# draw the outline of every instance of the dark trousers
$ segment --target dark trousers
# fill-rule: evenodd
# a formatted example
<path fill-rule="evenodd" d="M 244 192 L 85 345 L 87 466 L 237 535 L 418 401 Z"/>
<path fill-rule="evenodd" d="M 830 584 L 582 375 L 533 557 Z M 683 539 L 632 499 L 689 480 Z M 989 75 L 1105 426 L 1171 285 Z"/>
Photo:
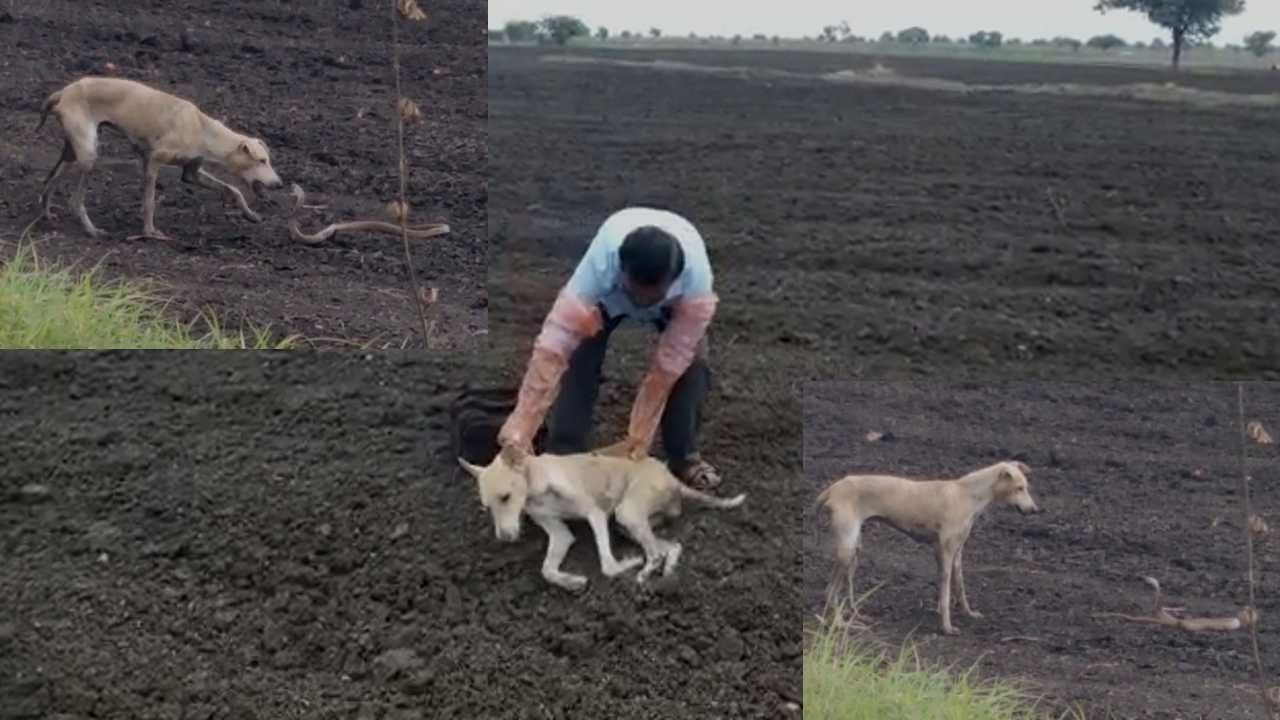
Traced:
<path fill-rule="evenodd" d="M 583 341 L 570 358 L 567 370 L 562 377 L 559 393 L 548 414 L 546 451 L 553 454 L 569 454 L 589 451 L 588 444 L 609 336 L 623 320 L 619 317 L 606 320 L 604 328 L 596 335 Z M 697 452 L 697 436 L 700 425 L 701 406 L 710 387 L 710 370 L 703 353 L 699 352 L 690 366 L 674 385 L 669 396 L 660 421 L 660 430 L 669 465 L 678 475 Z M 665 319 L 654 324 L 660 333 L 665 327 Z"/>

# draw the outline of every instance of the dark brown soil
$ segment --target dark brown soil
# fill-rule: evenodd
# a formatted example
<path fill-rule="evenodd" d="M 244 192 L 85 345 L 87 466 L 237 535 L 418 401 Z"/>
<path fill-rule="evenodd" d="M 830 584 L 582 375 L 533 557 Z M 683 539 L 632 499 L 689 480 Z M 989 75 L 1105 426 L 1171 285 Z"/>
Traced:
<path fill-rule="evenodd" d="M 538 61 L 547 49 L 491 49 L 490 63 L 491 237 L 505 282 L 494 285 L 495 321 L 528 328 L 601 219 L 626 203 L 652 203 L 682 212 L 705 230 L 726 307 L 715 328 L 734 376 L 754 386 L 773 388 L 760 375 L 783 365 L 808 378 L 939 375 L 982 377 L 1278 377 L 1280 245 L 1273 241 L 1280 214 L 1273 189 L 1280 181 L 1280 138 L 1272 109 L 1205 110 L 1120 99 L 1054 97 L 999 93 L 967 95 L 800 80 L 741 79 L 692 73 Z M 1130 82 L 1164 77 L 1156 71 L 916 59 L 899 67 L 897 58 L 884 60 L 905 74 L 984 82 Z M 867 66 L 871 58 L 809 53 L 590 52 L 607 57 L 827 71 Z M 1196 77 L 1188 82 L 1228 90 L 1280 81 L 1254 76 Z"/>
<path fill-rule="evenodd" d="M 759 442 L 757 453 L 737 450 L 763 418 L 747 413 L 741 440 L 718 423 L 707 444 L 729 475 L 722 493 L 749 492 L 747 505 L 733 512 L 691 511 L 662 532 L 685 543 L 679 574 L 644 591 L 629 579 L 611 582 L 599 575 L 589 533 L 582 527 L 566 566 L 591 578 L 586 594 L 576 596 L 548 587 L 538 573 L 546 539 L 533 527 L 514 545 L 498 543 L 470 479 L 460 472 L 449 449 L 449 408 L 459 387 L 510 379 L 479 359 L 435 361 L 404 353 L 298 355 L 266 353 L 131 354 L 0 353 L 0 638 L 0 718 L 395 718 L 795 718 L 800 689 L 798 509 L 785 492 L 798 487 L 798 428 Z M 731 404 L 718 402 L 719 418 L 735 418 Z"/>
<path fill-rule="evenodd" d="M 298 182 L 325 211 L 304 211 L 303 228 L 312 232 L 334 221 L 375 218 L 398 192 L 388 5 L 384 2 L 237 0 L 212 4 L 190 0 L 134 0 L 126 2 L 52 0 L 18 4 L 13 22 L 0 23 L 4 60 L 0 62 L 0 169 L 0 251 L 10 256 L 20 231 L 33 216 L 41 182 L 62 148 L 56 121 L 34 136 L 40 104 L 49 93 L 84 74 L 105 74 L 111 62 L 119 73 L 189 98 L 234 129 L 262 137 L 271 148 L 275 167 L 286 183 Z M 375 347 L 423 344 L 398 237 L 373 234 L 348 235 L 320 247 L 304 247 L 290 240 L 286 226 L 287 192 L 254 202 L 266 220 L 258 226 L 243 220 L 211 192 L 182 184 L 175 169 L 161 173 L 156 224 L 176 241 L 125 241 L 141 231 L 141 179 L 138 163 L 122 137 L 103 132 L 103 160 L 89 179 L 89 216 L 111 237 L 97 241 L 86 238 L 66 206 L 76 175 L 68 172 L 57 197 L 59 218 L 36 228 L 40 258 L 87 267 L 99 264 L 110 277 L 161 281 L 184 319 L 211 308 L 226 324 L 268 326 L 279 336 L 300 334 L 328 347 L 335 339 Z M 485 4 L 478 0 L 438 0 L 427 3 L 429 22 L 401 24 L 403 90 L 422 107 L 426 122 L 406 129 L 410 200 L 414 222 L 447 222 L 453 233 L 413 245 L 421 285 L 440 288 L 435 344 L 443 348 L 476 347 L 486 326 L 485 260 Z"/>
<path fill-rule="evenodd" d="M 1183 606 L 1189 616 L 1231 616 L 1248 603 L 1240 481 L 1240 440 L 1235 385 L 1206 383 L 1175 385 L 816 383 L 808 386 L 805 401 L 805 473 L 810 496 L 845 474 L 873 472 L 920 477 L 954 477 L 1000 459 L 1019 459 L 1031 465 L 1031 491 L 1046 513 L 1025 517 L 1010 509 L 990 510 L 978 520 L 964 555 L 970 601 L 984 619 L 952 618 L 961 635 L 947 638 L 937 632 L 935 566 L 931 552 L 884 526 L 867 525 L 855 584 L 859 594 L 883 583 L 862 608 L 876 635 L 897 646 L 910 636 L 926 660 L 978 667 L 982 675 L 1025 680 L 1055 706 L 1078 705 L 1091 717 L 1183 719 L 1264 718 L 1253 682 L 1251 647 L 1246 632 L 1196 634 L 1091 616 L 1100 612 L 1149 614 L 1153 596 L 1138 576 L 1155 576 L 1165 588 L 1167 606 Z M 1265 667 L 1280 665 L 1280 585 L 1280 544 L 1268 533 L 1257 544 L 1259 633 Z M 821 614 L 831 563 L 829 524 L 824 513 L 810 513 L 806 520 L 805 615 Z M 1276 447 L 1249 446 L 1255 511 L 1272 520 L 1280 516 Z M 1246 385 L 1246 417 L 1280 429 L 1280 384 Z M 871 430 L 886 435 L 878 443 L 865 440 Z"/>
<path fill-rule="evenodd" d="M 1274 310 L 1280 251 L 1270 237 L 1280 215 L 1267 184 L 1276 180 L 1280 141 L 1268 111 L 1205 111 L 1115 99 L 950 94 L 786 80 L 746 80 L 703 74 L 538 61 L 553 50 L 503 47 L 490 50 L 490 154 L 495 196 L 489 207 L 495 352 L 522 359 L 547 308 L 602 219 L 625 204 L 655 204 L 689 216 L 707 236 L 722 308 L 710 334 L 715 373 L 707 433 L 714 461 L 740 465 L 731 475 L 750 490 L 784 480 L 773 507 L 800 519 L 831 465 L 801 481 L 787 468 L 801 453 L 792 429 L 802 423 L 800 400 L 804 378 L 911 377 L 1203 378 L 1207 376 L 1276 376 L 1280 322 Z M 1023 415 L 991 413 L 946 441 L 914 429 L 932 405 L 898 401 L 901 441 L 858 450 L 857 465 L 950 474 L 995 454 L 1027 452 L 1052 514 L 1031 520 L 992 515 L 975 537 L 975 596 L 991 620 L 946 646 L 925 637 L 928 656 L 972 663 L 985 653 L 1006 653 L 982 666 L 996 675 L 1028 671 L 1053 698 L 1115 708 L 1120 717 L 1170 717 L 1169 708 L 1237 707 L 1248 679 L 1242 636 L 1189 637 L 1087 620 L 1094 596 L 1107 602 L 1098 609 L 1137 610 L 1145 597 L 1133 574 L 1157 573 L 1174 596 L 1207 613 L 1240 603 L 1239 524 L 1233 514 L 1230 405 L 1220 396 L 1212 406 L 1178 407 L 1183 416 L 1108 410 L 1105 421 L 1060 438 L 1068 465 L 1049 469 L 1041 436 L 1006 432 Z M 1147 82 L 1163 75 L 1142 71 L 917 60 L 898 71 L 975 82 Z M 799 53 L 573 52 L 625 59 L 661 59 L 726 66 L 747 65 L 819 73 L 870 65 L 873 59 Z M 932 617 L 918 607 L 929 577 L 913 571 L 912 582 L 893 582 L 870 605 L 894 642 Z M 611 366 L 604 402 L 617 418 L 643 357 L 630 346 Z M 1008 567 L 1043 572 L 1024 596 L 990 548 L 1004 538 L 1034 553 Z M 799 622 L 815 610 L 813 581 L 828 568 L 809 546 Z M 778 585 L 781 596 L 801 582 L 797 547 Z M 1089 434 L 1122 448 L 1109 456 L 1085 449 Z M 1185 475 L 1196 467 L 1218 468 L 1222 482 Z M 1217 89 L 1260 91 L 1253 77 Z M 1066 399 L 1049 426 L 1068 427 Z M 1041 636 L 1035 643 L 998 642 L 1011 635 Z M 1132 394 L 1119 403 L 1172 403 Z M 891 463 L 893 452 L 907 452 L 916 464 Z M 1216 436 L 1202 424 L 1210 413 L 1219 417 Z M 1047 575 L 1059 566 L 1064 552 L 1070 576 Z M 800 539 L 790 531 L 777 540 L 789 548 Z M 854 399 L 848 412 L 877 409 Z M 1062 209 L 1061 222 L 1048 199 L 1050 190 Z M 1277 398 L 1258 392 L 1253 408 Z"/>

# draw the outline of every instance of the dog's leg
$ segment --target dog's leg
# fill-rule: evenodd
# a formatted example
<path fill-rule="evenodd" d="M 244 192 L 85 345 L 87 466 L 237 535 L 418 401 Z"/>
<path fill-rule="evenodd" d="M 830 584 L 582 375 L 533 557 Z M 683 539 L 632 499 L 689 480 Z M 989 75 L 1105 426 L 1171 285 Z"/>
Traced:
<path fill-rule="evenodd" d="M 573 534 L 564 521 L 558 518 L 534 518 L 535 522 L 543 528 L 549 538 L 547 551 L 542 568 L 543 577 L 549 582 L 572 592 L 581 591 L 587 584 L 587 578 L 580 575 L 562 572 L 560 567 L 574 541 Z"/>
<path fill-rule="evenodd" d="M 596 509 L 587 514 L 587 519 L 592 529 L 600 558 L 602 573 L 608 577 L 614 577 L 638 566 L 643 562 L 643 558 L 638 556 L 625 558 L 621 562 L 615 558 L 611 548 L 608 523 L 608 517 L 602 510 Z"/>
<path fill-rule="evenodd" d="M 832 514 L 833 531 L 836 539 L 836 553 L 837 559 L 828 588 L 827 599 L 829 606 L 834 607 L 838 598 L 840 581 L 843 576 L 850 602 L 853 598 L 853 580 L 857 563 L 857 555 L 862 523 L 853 513 L 840 509 Z"/>
<path fill-rule="evenodd" d="M 944 634 L 953 635 L 958 633 L 951 623 L 951 594 L 952 572 L 954 562 L 955 542 L 940 539 L 936 547 L 936 556 L 939 574 L 938 584 L 939 594 L 937 608 L 940 618 L 941 630 Z"/>
<path fill-rule="evenodd" d="M 156 185 L 161 165 L 154 156 L 147 154 L 143 160 L 143 180 L 144 184 L 143 205 L 143 237 L 164 240 L 170 239 L 165 234 L 157 230 L 154 223 Z"/>
<path fill-rule="evenodd" d="M 72 206 L 85 232 L 92 237 L 101 238 L 107 234 L 95 227 L 88 216 L 85 204 L 85 199 L 88 170 L 82 167 L 78 181 L 72 196 Z"/>
<path fill-rule="evenodd" d="M 207 171 L 200 167 L 201 161 L 197 159 L 184 166 L 182 177 L 183 182 L 196 184 L 207 189 L 219 191 L 231 197 L 236 203 L 245 218 L 256 223 L 261 222 L 262 218 L 250 208 L 243 194 L 234 186 L 219 179 Z"/>
<path fill-rule="evenodd" d="M 983 618 L 982 614 L 972 609 L 968 601 L 962 566 L 963 544 L 956 550 L 953 573 L 960 608 L 968 617 L 975 618 Z"/>
<path fill-rule="evenodd" d="M 64 116 L 63 123 L 76 157 L 76 163 L 81 173 L 72 196 L 72 206 L 85 232 L 92 237 L 101 238 L 107 234 L 95 227 L 89 218 L 85 206 L 85 197 L 88 173 L 92 170 L 97 157 L 97 127 L 88 122 L 80 123 L 69 122 Z"/>
<path fill-rule="evenodd" d="M 52 189 L 53 185 L 65 169 L 66 165 L 74 161 L 76 156 L 71 143 L 68 139 L 64 144 L 61 154 L 57 162 L 51 170 L 44 181 L 40 199 L 42 214 L 45 219 L 53 220 L 53 216 L 51 211 Z"/>
<path fill-rule="evenodd" d="M 663 572 L 663 576 L 669 576 L 675 571 L 682 553 L 682 546 L 679 542 L 663 541 L 665 545 Z"/>
<path fill-rule="evenodd" d="M 668 575 L 673 571 L 682 549 L 679 544 L 657 538 L 653 531 L 647 512 L 642 508 L 638 508 L 624 501 L 617 511 L 616 516 L 619 522 L 636 542 L 641 545 L 645 555 L 645 564 L 637 574 L 636 581 L 643 584 L 661 564 L 663 568 L 663 574 Z"/>

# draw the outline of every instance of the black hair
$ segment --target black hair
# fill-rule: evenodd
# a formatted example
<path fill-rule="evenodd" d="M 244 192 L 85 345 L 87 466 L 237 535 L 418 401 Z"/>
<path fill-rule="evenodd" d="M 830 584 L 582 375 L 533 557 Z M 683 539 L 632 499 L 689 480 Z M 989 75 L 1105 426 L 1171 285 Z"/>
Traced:
<path fill-rule="evenodd" d="M 620 262 L 622 271 L 633 281 L 638 284 L 650 287 L 673 281 L 683 272 L 685 261 L 684 254 L 679 242 L 674 236 L 655 226 L 645 226 L 634 230 L 625 237 L 620 249 Z"/>

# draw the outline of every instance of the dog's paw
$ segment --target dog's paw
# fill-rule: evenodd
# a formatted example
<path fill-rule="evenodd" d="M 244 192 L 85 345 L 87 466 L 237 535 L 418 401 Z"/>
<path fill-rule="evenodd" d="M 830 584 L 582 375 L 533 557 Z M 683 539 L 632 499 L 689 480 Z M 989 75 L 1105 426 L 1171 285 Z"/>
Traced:
<path fill-rule="evenodd" d="M 663 575 L 668 576 L 672 574 L 677 567 L 682 551 L 682 546 L 678 543 L 673 543 L 668 549 L 664 559 Z"/>
<path fill-rule="evenodd" d="M 954 636 L 959 634 L 959 630 L 952 626 L 942 627 L 941 632 L 945 635 Z"/>
<path fill-rule="evenodd" d="M 248 220 L 254 223 L 262 223 L 262 217 L 257 213 L 251 210 L 247 210 L 243 212 L 243 216 Z"/>
<path fill-rule="evenodd" d="M 980 619 L 984 617 L 983 613 L 975 610 L 970 609 L 965 611 L 965 613 L 968 617 L 976 619 Z"/>
<path fill-rule="evenodd" d="M 642 565 L 644 558 L 640 556 L 632 556 L 621 559 L 613 567 L 602 570 L 606 576 L 613 577 L 622 574 Z"/>
<path fill-rule="evenodd" d="M 637 584 L 644 584 L 649 578 L 653 572 L 657 570 L 657 563 L 653 564 L 647 564 L 637 573 L 636 578 Z"/>
<path fill-rule="evenodd" d="M 567 574 L 563 574 L 553 582 L 558 586 L 570 592 L 579 593 L 586 588 L 588 581 L 586 577 L 579 575 Z"/>

